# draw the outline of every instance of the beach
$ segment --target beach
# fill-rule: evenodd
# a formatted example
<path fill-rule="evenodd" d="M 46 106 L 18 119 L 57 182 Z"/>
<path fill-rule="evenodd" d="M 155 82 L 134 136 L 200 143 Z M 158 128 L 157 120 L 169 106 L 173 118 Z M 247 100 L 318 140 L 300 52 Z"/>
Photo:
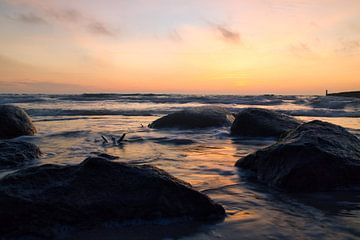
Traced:
<path fill-rule="evenodd" d="M 17 139 L 36 144 L 43 153 L 35 165 L 50 163 L 64 165 L 77 164 L 90 155 L 96 153 L 104 153 L 120 157 L 114 161 L 141 165 L 149 164 L 164 170 L 174 176 L 191 184 L 197 190 L 206 194 L 225 208 L 227 216 L 223 221 L 209 224 L 191 224 L 187 222 L 170 222 L 165 219 L 151 222 L 134 222 L 100 226 L 94 229 L 77 231 L 72 237 L 86 239 L 118 239 L 122 237 L 132 239 L 174 239 L 327 239 L 356 239 L 360 237 L 360 196 L 359 192 L 313 193 L 285 193 L 268 187 L 249 178 L 246 171 L 237 168 L 233 165 L 241 157 L 274 143 L 277 139 L 269 137 L 246 137 L 230 136 L 229 127 L 208 128 L 199 130 L 187 129 L 151 129 L 147 125 L 160 117 L 178 110 L 204 106 L 219 106 L 235 113 L 249 107 L 255 107 L 273 110 L 293 116 L 297 119 L 306 122 L 316 119 L 340 125 L 356 136 L 360 137 L 360 100 L 352 98 L 308 96 L 286 96 L 272 95 L 250 96 L 216 95 L 137 94 L 31 95 L 2 94 L 0 98 L 1 104 L 9 104 L 22 107 L 30 116 L 38 131 L 37 135 L 17 137 Z M 120 144 L 112 143 L 111 138 L 120 138 L 126 132 L 125 140 Z M 16 169 L 1 170 L 2 177 Z M 69 237 L 65 229 L 58 237 Z M 105 142 L 102 136 L 110 141 Z"/>

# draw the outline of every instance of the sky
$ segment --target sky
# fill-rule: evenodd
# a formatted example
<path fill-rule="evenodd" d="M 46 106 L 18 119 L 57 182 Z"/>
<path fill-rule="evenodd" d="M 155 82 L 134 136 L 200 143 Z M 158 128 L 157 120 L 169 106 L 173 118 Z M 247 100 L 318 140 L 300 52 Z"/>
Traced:
<path fill-rule="evenodd" d="M 220 94 L 323 94 L 327 88 L 330 92 L 360 90 L 360 0 L 169 0 L 0 0 L 0 92 L 29 93 L 132 92 Z"/>

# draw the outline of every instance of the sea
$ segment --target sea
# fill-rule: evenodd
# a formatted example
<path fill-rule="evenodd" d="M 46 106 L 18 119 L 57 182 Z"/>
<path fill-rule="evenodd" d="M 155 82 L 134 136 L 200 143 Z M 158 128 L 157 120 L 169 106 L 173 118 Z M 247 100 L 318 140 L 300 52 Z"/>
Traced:
<path fill-rule="evenodd" d="M 162 116 L 181 109 L 203 106 L 220 106 L 234 113 L 249 107 L 265 108 L 285 113 L 306 122 L 316 119 L 340 125 L 360 138 L 360 99 L 341 97 L 266 95 L 192 95 L 170 94 L 97 94 L 50 95 L 46 94 L 0 94 L 0 104 L 9 104 L 23 107 L 31 117 L 38 131 L 35 136 L 25 136 L 18 139 L 34 143 L 39 146 L 43 154 L 36 164 L 52 163 L 65 165 L 79 163 L 91 154 L 102 152 L 120 157 L 116 161 L 134 164 L 148 164 L 163 169 L 178 178 L 191 183 L 195 189 L 204 193 L 225 207 L 227 215 L 224 220 L 214 223 L 172 222 L 162 219 L 152 222 L 140 222 L 122 223 L 80 231 L 71 235 L 59 234 L 59 238 L 86 239 L 335 239 L 360 239 L 360 192 L 340 192 L 289 194 L 271 188 L 248 177 L 247 172 L 234 167 L 235 162 L 241 157 L 274 143 L 277 139 L 269 138 L 243 138 L 230 136 L 228 128 L 212 128 L 200 130 L 155 130 L 147 127 L 149 123 Z M 124 144 L 112 144 L 112 138 L 119 138 L 126 133 Z M 0 172 L 1 177 L 17 169 L 15 169 Z M 102 137 L 109 139 L 107 144 Z"/>

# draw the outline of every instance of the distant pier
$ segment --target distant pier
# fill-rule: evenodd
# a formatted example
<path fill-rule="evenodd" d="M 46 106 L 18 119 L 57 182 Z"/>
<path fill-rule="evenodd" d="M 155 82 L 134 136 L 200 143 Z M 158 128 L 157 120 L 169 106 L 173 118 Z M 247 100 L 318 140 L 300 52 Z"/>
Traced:
<path fill-rule="evenodd" d="M 333 93 L 329 93 L 327 89 L 325 95 L 328 96 L 332 96 L 347 97 L 360 98 L 360 91 L 355 91 L 343 92 Z"/>

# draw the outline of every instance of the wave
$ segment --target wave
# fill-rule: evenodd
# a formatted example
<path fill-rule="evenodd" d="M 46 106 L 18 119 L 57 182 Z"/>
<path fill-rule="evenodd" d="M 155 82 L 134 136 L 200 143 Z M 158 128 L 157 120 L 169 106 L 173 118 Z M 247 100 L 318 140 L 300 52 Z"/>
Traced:
<path fill-rule="evenodd" d="M 169 94 L 84 94 L 80 95 L 74 95 L 58 96 L 59 100 L 76 101 L 105 101 L 130 102 L 134 102 L 141 103 L 145 102 L 152 103 L 192 103 L 215 104 L 237 104 L 260 105 L 277 105 L 281 104 L 285 101 L 290 100 L 294 100 L 296 99 L 292 96 L 260 95 L 261 96 L 246 96 L 224 95 L 191 95 Z"/>
<path fill-rule="evenodd" d="M 351 112 L 338 110 L 314 109 L 310 110 L 278 110 L 278 111 L 289 115 L 296 116 L 301 116 L 320 117 L 342 117 L 359 118 L 360 116 L 360 112 L 356 111 L 357 112 Z"/>
<path fill-rule="evenodd" d="M 65 131 L 61 132 L 51 133 L 45 136 L 50 137 L 77 137 L 86 135 L 90 133 L 90 131 L 80 130 L 76 130 L 78 131 Z"/>
<path fill-rule="evenodd" d="M 351 108 L 360 111 L 360 99 L 356 98 L 343 97 L 327 96 L 320 96 L 322 97 L 309 98 L 307 104 L 315 108 L 321 108 L 336 109 L 340 109 Z"/>
<path fill-rule="evenodd" d="M 55 95 L 33 94 L 0 94 L 0 104 L 11 103 L 26 103 L 50 101 L 65 102 L 86 102 L 107 101 L 129 103 L 191 103 L 214 104 L 223 104 L 268 105 L 279 105 L 289 101 L 295 101 L 299 98 L 296 96 L 264 95 L 252 96 L 226 95 L 193 95 L 171 94 L 91 94 L 69 95 Z"/>
<path fill-rule="evenodd" d="M 36 122 L 47 122 L 58 121 L 75 120 L 79 120 L 88 119 L 90 118 L 85 116 L 83 117 L 63 117 L 57 118 L 59 117 L 51 118 L 44 118 L 33 120 L 31 121 Z"/>
<path fill-rule="evenodd" d="M 267 95 L 251 95 L 247 96 L 239 95 L 193 95 L 171 94 L 138 94 L 140 93 L 128 94 L 100 93 L 95 93 L 93 94 L 63 95 L 27 94 L 0 94 L 0 104 L 23 103 L 59 103 L 90 102 L 103 102 L 105 101 L 117 103 L 152 103 L 175 104 L 185 104 L 189 103 L 208 104 L 240 105 L 259 106 L 276 106 L 284 104 L 304 105 L 314 108 L 339 109 L 348 109 L 356 111 L 360 111 L 360 99 L 343 97 L 321 96 Z"/>
<path fill-rule="evenodd" d="M 129 110 L 97 109 L 26 109 L 26 112 L 30 115 L 34 117 L 47 117 L 51 116 L 56 118 L 52 118 L 38 119 L 34 121 L 58 121 L 67 120 L 82 119 L 86 119 L 86 116 L 158 116 L 167 114 L 178 110 L 178 108 L 174 108 L 172 109 L 157 109 L 135 110 Z M 343 117 L 360 118 L 360 111 L 350 111 L 327 109 L 310 109 L 308 110 L 276 110 L 279 112 L 294 116 L 301 116 L 324 117 Z M 245 108 L 228 108 L 229 111 L 236 113 L 240 111 Z M 83 117 L 73 118 L 70 116 L 81 116 Z M 59 118 L 60 116 L 66 118 Z"/>
<path fill-rule="evenodd" d="M 36 95 L 20 94 L 0 94 L 0 104 L 22 103 L 32 103 L 49 101 L 52 100 L 45 95 L 40 95 L 34 94 Z"/>
<path fill-rule="evenodd" d="M 34 116 L 104 116 L 111 115 L 134 116 L 151 116 L 159 114 L 163 113 L 162 112 L 158 110 L 118 110 L 100 109 L 96 110 L 84 109 L 86 110 L 80 109 L 26 109 L 26 111 L 29 115 Z"/>
<path fill-rule="evenodd" d="M 190 145 L 196 143 L 196 141 L 190 139 L 182 138 L 173 138 L 164 137 L 160 138 L 151 138 L 147 140 L 154 141 L 154 142 L 159 144 L 170 145 Z"/>

